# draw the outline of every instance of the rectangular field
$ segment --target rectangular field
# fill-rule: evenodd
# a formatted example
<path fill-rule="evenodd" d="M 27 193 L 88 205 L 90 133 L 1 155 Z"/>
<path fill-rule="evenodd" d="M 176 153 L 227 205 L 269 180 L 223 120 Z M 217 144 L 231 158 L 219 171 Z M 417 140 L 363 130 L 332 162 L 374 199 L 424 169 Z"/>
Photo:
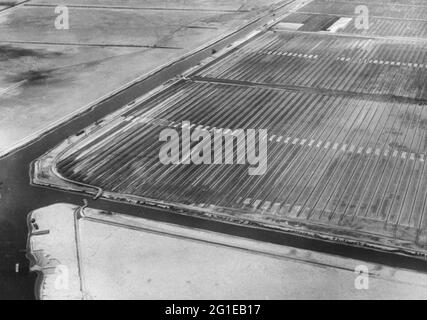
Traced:
<path fill-rule="evenodd" d="M 71 145 L 54 160 L 55 170 L 66 180 L 102 188 L 112 198 L 122 199 L 129 195 L 177 206 L 184 204 L 193 208 L 275 227 L 289 227 L 290 222 L 296 223 L 296 228 L 351 239 L 363 240 L 372 245 L 383 245 L 404 250 L 423 251 L 425 246 L 427 181 L 425 170 L 425 153 L 427 149 L 427 109 L 419 105 L 370 101 L 363 98 L 340 95 L 330 95 L 291 90 L 227 84 L 216 84 L 194 81 L 183 81 L 156 97 L 125 112 L 99 129 L 95 129 L 77 143 Z M 248 176 L 247 165 L 163 165 L 158 158 L 162 143 L 159 139 L 160 131 L 167 127 L 181 130 L 182 120 L 190 120 L 192 133 L 199 128 L 228 131 L 251 128 L 268 129 L 268 171 L 260 176 Z"/>
<path fill-rule="evenodd" d="M 285 23 L 262 32 L 217 58 L 204 63 L 190 74 L 152 96 L 120 111 L 65 142 L 35 162 L 33 183 L 86 192 L 111 199 L 156 205 L 177 212 L 263 228 L 270 228 L 303 236 L 408 254 L 425 256 L 427 252 L 427 170 L 426 166 L 427 140 L 427 47 L 425 43 L 426 21 L 418 18 L 425 8 L 420 0 L 413 0 L 409 9 L 405 7 L 406 20 L 393 17 L 395 8 L 405 4 L 398 2 L 385 6 L 380 0 L 372 3 L 374 27 L 361 35 L 345 29 L 336 33 L 326 30 L 357 2 L 316 1 L 281 21 Z M 162 164 L 158 155 L 164 142 L 158 140 L 163 129 L 175 129 L 181 136 L 184 128 L 192 133 L 204 128 L 212 138 L 217 131 L 229 136 L 239 129 L 267 129 L 267 170 L 264 175 L 250 176 L 247 164 Z M 341 11 L 336 14 L 328 10 L 331 3 Z M 188 120 L 192 126 L 183 125 Z"/>
<path fill-rule="evenodd" d="M 283 22 L 290 23 L 299 23 L 304 25 L 297 30 L 300 31 L 325 32 L 329 26 L 333 24 L 339 17 L 353 17 L 351 21 L 343 28 L 336 31 L 338 34 L 351 35 L 357 35 L 365 37 L 387 37 L 391 38 L 396 37 L 403 37 L 427 40 L 427 20 L 415 19 L 402 19 L 370 16 L 369 21 L 369 27 L 366 29 L 356 27 L 355 18 L 354 20 L 355 15 L 347 15 L 324 13 L 326 14 L 316 14 L 303 12 L 299 12 L 291 15 L 283 20 Z"/>
<path fill-rule="evenodd" d="M 249 82 L 261 84 L 296 86 L 307 88 L 373 95 L 384 95 L 406 97 L 416 99 L 427 99 L 427 46 L 423 43 L 408 41 L 401 41 L 333 36 L 321 34 L 279 31 L 275 33 L 267 32 L 258 39 L 239 49 L 218 62 L 200 71 L 197 76 L 203 78 Z"/>
<path fill-rule="evenodd" d="M 416 4 L 417 3 L 411 4 L 408 0 L 400 3 L 396 2 L 389 3 L 386 5 L 378 1 L 349 1 L 347 2 L 339 1 L 315 0 L 310 3 L 299 10 L 300 13 L 325 14 L 340 15 L 348 15 L 355 16 L 355 10 L 356 6 L 363 5 L 367 6 L 370 17 L 390 18 L 402 20 L 426 20 L 427 14 L 427 2 Z"/>

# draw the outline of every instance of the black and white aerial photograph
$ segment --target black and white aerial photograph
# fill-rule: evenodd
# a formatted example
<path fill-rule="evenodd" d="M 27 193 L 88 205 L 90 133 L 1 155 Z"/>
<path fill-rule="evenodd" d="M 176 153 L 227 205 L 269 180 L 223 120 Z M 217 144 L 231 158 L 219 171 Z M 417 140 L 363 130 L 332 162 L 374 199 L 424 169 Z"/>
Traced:
<path fill-rule="evenodd" d="M 162 301 L 162 305 L 150 304 L 158 318 L 220 318 L 225 315 L 240 319 L 261 316 L 273 301 L 297 300 L 427 300 L 427 0 L 0 0 L 0 300 L 137 300 Z"/>

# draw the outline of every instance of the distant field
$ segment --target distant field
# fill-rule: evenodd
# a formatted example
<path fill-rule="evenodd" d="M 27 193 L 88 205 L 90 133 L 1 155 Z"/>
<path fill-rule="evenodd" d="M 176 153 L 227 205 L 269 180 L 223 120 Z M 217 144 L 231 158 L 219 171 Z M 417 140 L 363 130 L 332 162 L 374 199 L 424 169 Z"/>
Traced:
<path fill-rule="evenodd" d="M 370 36 L 393 37 L 403 37 L 427 39 L 427 20 L 402 20 L 370 16 L 369 21 L 369 29 L 357 29 L 353 19 L 345 28 L 338 30 L 338 33 L 343 34 Z M 298 30 L 303 31 L 327 31 L 324 25 L 329 26 L 334 22 L 333 19 L 337 20 L 341 16 L 338 14 L 333 15 L 331 14 L 295 13 L 284 19 L 283 22 L 300 23 L 305 25 Z"/>
<path fill-rule="evenodd" d="M 322 14 L 331 14 L 354 15 L 356 6 L 364 4 L 368 7 L 369 13 L 371 16 L 384 17 L 403 19 L 415 19 L 426 20 L 427 14 L 427 1 L 423 2 L 425 6 L 411 6 L 409 1 L 402 1 L 400 5 L 399 2 L 388 3 L 387 5 L 380 4 L 380 1 L 362 1 L 358 2 L 348 1 L 344 2 L 319 0 L 315 0 L 306 6 L 300 9 L 299 12 Z"/>
<path fill-rule="evenodd" d="M 422 99 L 427 99 L 427 84 L 424 80 L 427 76 L 427 47 L 422 43 L 416 43 L 408 41 L 404 43 L 390 40 L 343 37 L 332 37 L 328 35 L 316 34 L 302 34 L 298 32 L 285 32 L 281 31 L 276 33 L 268 32 L 256 41 L 251 43 L 199 73 L 200 77 L 214 78 L 270 84 L 279 84 L 369 94 L 381 94 Z"/>
<path fill-rule="evenodd" d="M 360 0 L 322 0 L 322 2 L 329 3 L 327 2 L 337 3 L 341 3 L 362 4 L 371 4 L 373 3 L 378 4 L 382 4 L 388 6 L 392 5 L 396 5 L 396 4 L 405 6 L 408 5 L 426 6 L 427 5 L 427 1 L 425 0 Z"/>

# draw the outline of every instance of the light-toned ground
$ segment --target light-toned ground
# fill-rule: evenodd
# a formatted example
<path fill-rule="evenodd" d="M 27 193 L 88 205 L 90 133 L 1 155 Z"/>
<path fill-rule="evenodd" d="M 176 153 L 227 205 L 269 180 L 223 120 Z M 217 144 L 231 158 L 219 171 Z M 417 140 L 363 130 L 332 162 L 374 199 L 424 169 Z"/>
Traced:
<path fill-rule="evenodd" d="M 83 1 L 71 0 L 54 1 L 32 0 L 0 13 L 0 155 L 26 140 L 39 134 L 48 127 L 63 121 L 66 117 L 126 84 L 196 49 L 231 33 L 282 2 L 278 0 L 249 0 L 227 1 L 219 0 L 191 1 L 187 0 L 139 1 L 133 0 Z M 54 27 L 56 3 L 69 5 L 70 30 L 58 30 Z"/>
<path fill-rule="evenodd" d="M 31 212 L 29 216 L 30 230 L 28 251 L 36 262 L 32 269 L 42 271 L 43 280 L 38 283 L 37 292 L 40 298 L 105 299 L 302 299 L 418 299 L 427 297 L 427 275 L 354 260 L 235 237 L 115 214 L 108 214 L 85 208 L 83 218 L 75 220 L 78 207 L 67 204 L 57 204 Z M 369 289 L 357 290 L 354 286 L 358 276 L 353 270 L 361 264 L 369 269 Z"/>

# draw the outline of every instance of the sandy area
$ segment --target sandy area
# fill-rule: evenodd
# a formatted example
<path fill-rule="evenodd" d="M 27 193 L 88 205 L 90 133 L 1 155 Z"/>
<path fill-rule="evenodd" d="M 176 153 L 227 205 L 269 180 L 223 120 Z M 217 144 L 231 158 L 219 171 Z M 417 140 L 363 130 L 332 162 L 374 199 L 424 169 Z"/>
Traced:
<path fill-rule="evenodd" d="M 78 207 L 67 204 L 57 204 L 33 212 L 29 215 L 30 231 L 28 250 L 33 260 L 33 270 L 39 271 L 41 275 L 36 291 L 40 298 L 97 299 L 321 299 L 411 299 L 424 298 L 427 294 L 427 275 L 411 271 L 308 251 L 209 232 L 89 209 L 83 211 L 84 217 L 74 221 Z M 363 265 L 369 271 L 368 289 L 355 289 L 355 283 L 361 283 L 354 269 Z"/>

